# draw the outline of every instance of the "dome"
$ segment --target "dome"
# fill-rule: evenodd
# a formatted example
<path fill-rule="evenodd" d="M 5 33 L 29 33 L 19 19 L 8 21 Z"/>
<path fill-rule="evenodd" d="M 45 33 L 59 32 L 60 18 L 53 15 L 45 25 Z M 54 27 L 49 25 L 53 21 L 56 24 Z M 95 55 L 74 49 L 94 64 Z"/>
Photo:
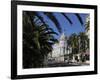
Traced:
<path fill-rule="evenodd" d="M 60 40 L 65 40 L 66 37 L 64 33 L 63 32 L 60 38 Z"/>
<path fill-rule="evenodd" d="M 66 42 L 67 38 L 63 32 L 60 38 L 59 43 L 60 47 L 66 47 Z"/>

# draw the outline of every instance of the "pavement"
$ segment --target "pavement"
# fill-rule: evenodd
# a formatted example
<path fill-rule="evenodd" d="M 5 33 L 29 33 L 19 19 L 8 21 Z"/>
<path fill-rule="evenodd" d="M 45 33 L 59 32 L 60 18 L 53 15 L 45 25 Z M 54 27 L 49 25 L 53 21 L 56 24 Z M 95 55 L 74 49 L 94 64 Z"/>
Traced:
<path fill-rule="evenodd" d="M 65 67 L 70 66 L 81 66 L 90 65 L 86 63 L 72 63 L 60 62 L 59 63 L 55 62 L 56 63 L 48 63 L 47 66 L 50 67 L 62 67 L 67 66 Z"/>

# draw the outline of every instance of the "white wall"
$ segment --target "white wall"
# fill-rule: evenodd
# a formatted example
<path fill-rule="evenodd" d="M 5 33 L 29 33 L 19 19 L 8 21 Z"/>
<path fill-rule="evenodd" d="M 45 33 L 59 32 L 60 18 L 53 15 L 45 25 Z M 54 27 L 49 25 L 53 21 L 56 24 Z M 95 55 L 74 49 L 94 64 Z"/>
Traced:
<path fill-rule="evenodd" d="M 11 24 L 11 19 L 9 18 L 11 18 L 10 14 L 11 16 L 10 11 L 10 0 L 0 0 L 0 80 L 10 80 L 10 68 L 11 62 L 10 64 L 11 60 L 10 62 L 11 56 L 10 58 L 11 54 L 10 46 L 11 48 L 10 44 L 11 40 L 10 37 L 11 39 L 11 33 L 10 35 L 11 31 L 11 27 L 10 22 Z M 72 76 L 62 77 L 48 78 L 34 79 L 35 80 L 99 80 L 100 78 L 100 68 L 99 69 L 99 74 L 97 75 L 93 75 L 77 76 Z M 71 3 L 75 3 L 80 4 L 78 3 L 85 4 L 95 4 L 93 5 L 97 4 L 97 5 L 100 3 L 99 0 L 31 0 L 34 1 L 38 1 L 53 2 L 69 3 L 69 2 Z M 100 67 L 100 56 L 99 52 L 100 54 L 100 45 L 98 45 L 98 67 Z M 98 6 L 99 8 L 98 14 L 100 14 L 100 9 L 100 5 Z M 100 29 L 98 26 L 98 34 L 100 34 Z M 100 15 L 98 16 L 99 18 L 98 22 L 99 20 L 100 22 Z M 100 37 L 99 36 L 98 41 L 100 41 Z M 97 25 L 100 26 L 100 23 Z M 100 42 L 97 43 L 100 44 Z"/>

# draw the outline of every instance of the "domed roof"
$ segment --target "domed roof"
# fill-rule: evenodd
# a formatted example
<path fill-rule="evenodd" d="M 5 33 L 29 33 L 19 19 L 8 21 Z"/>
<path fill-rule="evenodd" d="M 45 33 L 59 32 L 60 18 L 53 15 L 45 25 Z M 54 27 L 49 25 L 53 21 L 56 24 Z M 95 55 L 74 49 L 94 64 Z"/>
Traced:
<path fill-rule="evenodd" d="M 66 37 L 64 33 L 63 32 L 60 38 L 60 40 L 65 40 Z"/>

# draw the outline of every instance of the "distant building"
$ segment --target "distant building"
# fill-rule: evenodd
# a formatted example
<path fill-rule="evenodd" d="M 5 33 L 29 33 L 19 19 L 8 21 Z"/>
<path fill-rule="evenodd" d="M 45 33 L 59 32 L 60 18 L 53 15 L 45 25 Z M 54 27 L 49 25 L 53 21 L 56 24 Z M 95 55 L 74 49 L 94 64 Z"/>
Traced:
<path fill-rule="evenodd" d="M 58 43 L 56 43 L 53 45 L 53 49 L 51 53 L 48 54 L 48 59 L 51 63 L 54 62 L 56 63 L 65 62 L 67 61 L 68 63 L 71 62 L 73 63 L 71 64 L 75 63 L 82 64 L 82 60 L 83 59 L 86 61 L 83 61 L 85 64 L 89 64 L 90 62 L 90 58 L 89 60 L 90 56 L 90 52 L 89 48 L 85 51 L 87 52 L 82 53 L 84 52 L 80 52 L 80 48 L 79 47 L 79 52 L 76 54 L 72 54 L 72 47 L 68 45 L 67 44 L 68 36 L 67 38 L 63 32 L 61 36 L 59 39 Z M 90 40 L 90 16 L 87 16 L 86 21 L 86 26 L 85 24 L 86 29 L 85 33 L 88 37 Z M 79 45 L 80 43 L 80 38 L 79 40 Z M 71 59 L 70 57 L 71 55 Z"/>
<path fill-rule="evenodd" d="M 51 58 L 55 60 L 55 62 L 64 62 L 64 55 L 68 54 L 67 47 L 67 39 L 64 33 L 62 33 L 61 38 L 60 36 L 59 42 L 53 45 L 53 51 L 50 53 L 49 54 L 48 58 Z"/>

